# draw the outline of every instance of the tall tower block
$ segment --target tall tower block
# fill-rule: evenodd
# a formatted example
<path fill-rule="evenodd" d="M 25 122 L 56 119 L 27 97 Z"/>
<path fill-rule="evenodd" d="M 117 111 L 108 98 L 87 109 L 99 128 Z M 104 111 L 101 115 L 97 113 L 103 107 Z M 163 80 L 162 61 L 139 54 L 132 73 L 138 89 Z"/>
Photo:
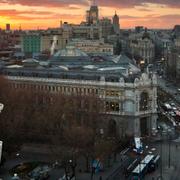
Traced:
<path fill-rule="evenodd" d="M 119 21 L 119 17 L 116 13 L 116 12 L 115 10 L 115 15 L 113 17 L 113 28 L 115 33 L 118 34 L 120 33 L 120 26 Z"/>

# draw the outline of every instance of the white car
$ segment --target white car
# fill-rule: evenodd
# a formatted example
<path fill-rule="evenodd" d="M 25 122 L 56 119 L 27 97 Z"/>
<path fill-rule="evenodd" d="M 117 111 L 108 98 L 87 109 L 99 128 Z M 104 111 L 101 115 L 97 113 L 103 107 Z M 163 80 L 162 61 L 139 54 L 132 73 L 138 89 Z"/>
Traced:
<path fill-rule="evenodd" d="M 175 106 L 175 103 L 171 102 L 173 103 L 170 103 L 171 106 Z"/>
<path fill-rule="evenodd" d="M 175 107 L 171 108 L 174 110 L 177 110 L 177 108 Z"/>
<path fill-rule="evenodd" d="M 168 114 L 171 116 L 176 116 L 176 114 L 172 111 L 171 110 Z"/>

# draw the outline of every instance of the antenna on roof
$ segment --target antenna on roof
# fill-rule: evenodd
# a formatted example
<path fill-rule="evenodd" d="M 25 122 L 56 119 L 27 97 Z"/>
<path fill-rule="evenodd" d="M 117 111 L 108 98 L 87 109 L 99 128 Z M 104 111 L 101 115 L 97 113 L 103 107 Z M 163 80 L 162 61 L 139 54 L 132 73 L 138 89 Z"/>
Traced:
<path fill-rule="evenodd" d="M 96 4 L 96 0 L 91 0 L 91 6 L 95 6 Z"/>
<path fill-rule="evenodd" d="M 97 3 L 96 0 L 89 0 L 89 4 L 92 6 L 96 6 Z"/>
<path fill-rule="evenodd" d="M 19 26 L 19 30 L 20 32 L 22 28 L 21 27 L 21 23 Z"/>

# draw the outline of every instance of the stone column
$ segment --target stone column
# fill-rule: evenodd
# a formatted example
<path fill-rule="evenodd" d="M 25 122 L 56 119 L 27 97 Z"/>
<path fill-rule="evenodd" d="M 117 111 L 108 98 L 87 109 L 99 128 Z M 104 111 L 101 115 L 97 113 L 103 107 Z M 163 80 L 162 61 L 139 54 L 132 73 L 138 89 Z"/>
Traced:
<path fill-rule="evenodd" d="M 140 124 L 140 119 L 139 118 L 135 118 L 134 121 L 134 136 L 140 136 L 141 135 Z"/>

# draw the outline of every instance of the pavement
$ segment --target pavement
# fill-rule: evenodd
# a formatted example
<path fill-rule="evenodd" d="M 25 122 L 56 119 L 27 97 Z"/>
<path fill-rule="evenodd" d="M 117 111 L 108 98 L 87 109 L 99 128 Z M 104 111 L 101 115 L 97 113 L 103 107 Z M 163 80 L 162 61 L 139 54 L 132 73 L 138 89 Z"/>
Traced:
<path fill-rule="evenodd" d="M 118 172 L 122 170 L 123 164 L 123 163 L 129 158 L 125 155 L 118 154 L 117 157 L 116 161 L 114 162 L 113 163 L 111 159 L 111 167 L 102 172 L 95 173 L 92 177 L 91 174 L 92 173 L 81 173 L 77 174 L 77 180 L 109 180 L 113 179 L 113 178 Z"/>
<path fill-rule="evenodd" d="M 180 161 L 179 163 L 180 155 L 179 153 L 180 149 L 180 144 L 179 137 L 176 142 L 176 140 L 172 140 L 170 144 L 166 141 L 156 142 L 153 143 L 157 150 L 157 153 L 161 155 L 162 159 L 162 174 L 163 180 L 180 180 Z M 150 174 L 146 176 L 145 180 L 153 180 L 154 177 L 154 180 L 161 176 L 161 163 L 158 168 L 155 172 Z M 162 154 L 161 151 L 161 146 L 162 148 Z"/>
<path fill-rule="evenodd" d="M 169 167 L 171 168 L 165 167 L 163 170 L 162 179 L 165 180 L 171 180 L 171 177 L 174 171 L 174 167 Z M 157 170 L 154 172 L 145 176 L 145 180 L 158 180 L 159 179 L 160 180 L 161 175 L 160 168 L 159 166 L 158 170 Z"/>
<path fill-rule="evenodd" d="M 146 151 L 148 152 L 155 148 L 154 154 L 159 154 L 162 158 L 162 170 L 163 180 L 180 180 L 180 160 L 179 162 L 180 156 L 180 138 L 175 139 L 177 140 L 172 140 L 170 145 L 167 139 L 162 139 L 161 140 L 159 136 L 153 138 L 148 141 L 143 145 L 148 145 L 149 149 Z M 123 165 L 129 160 L 129 157 L 122 153 L 118 153 L 117 157 L 115 162 L 113 158 L 110 161 L 110 167 L 105 166 L 105 170 L 102 172 L 95 173 L 92 177 L 90 172 L 88 173 L 85 172 L 85 162 L 81 163 L 77 163 L 80 164 L 84 167 L 80 173 L 79 169 L 83 167 L 78 167 L 76 169 L 76 180 L 125 180 L 125 178 L 122 173 L 123 169 Z M 48 160 L 48 155 L 46 154 L 36 154 L 30 153 L 32 154 L 21 154 L 17 157 L 11 159 L 5 164 L 4 169 L 1 169 L 1 173 L 0 178 L 3 178 L 3 180 L 11 180 L 10 176 L 8 175 L 7 170 L 20 163 L 29 161 L 40 160 Z M 64 173 L 64 169 L 60 168 L 62 169 L 54 169 L 50 176 L 49 180 L 57 180 L 61 177 L 62 177 Z M 145 176 L 145 180 L 156 180 L 161 174 L 161 167 L 159 164 L 159 168 L 154 172 Z M 162 154 L 161 151 L 161 147 L 162 149 Z M 167 166 L 170 165 L 170 168 Z M 5 170 L 4 172 L 2 171 Z"/>
<path fill-rule="evenodd" d="M 77 163 L 82 165 L 76 168 L 76 180 L 89 180 L 87 179 L 99 180 L 100 176 L 102 177 L 102 180 L 107 179 L 105 180 L 110 180 L 112 176 L 114 176 L 116 172 L 120 170 L 118 169 L 122 169 L 122 163 L 127 160 L 127 156 L 119 153 L 116 158 L 116 159 L 115 163 L 113 158 L 110 159 L 110 167 L 107 167 L 106 165 L 105 171 L 97 173 L 94 174 L 92 178 L 91 177 L 91 173 L 86 173 L 85 170 L 85 162 L 83 162 L 80 159 L 81 163 Z M 11 176 L 9 174 L 9 170 L 16 166 L 18 164 L 20 164 L 24 162 L 41 161 L 42 162 L 51 162 L 52 164 L 52 159 L 48 154 L 44 153 L 41 154 L 37 152 L 20 152 L 17 157 L 16 155 L 10 159 L 6 162 L 3 168 L 1 168 L 0 174 L 0 178 L 2 178 L 4 180 L 11 180 Z M 49 179 L 50 180 L 57 180 L 64 175 L 64 169 L 62 168 L 56 168 L 49 174 L 51 175 Z M 80 169 L 82 169 L 81 173 L 77 171 Z M 82 167 L 83 165 L 83 169 Z"/>

